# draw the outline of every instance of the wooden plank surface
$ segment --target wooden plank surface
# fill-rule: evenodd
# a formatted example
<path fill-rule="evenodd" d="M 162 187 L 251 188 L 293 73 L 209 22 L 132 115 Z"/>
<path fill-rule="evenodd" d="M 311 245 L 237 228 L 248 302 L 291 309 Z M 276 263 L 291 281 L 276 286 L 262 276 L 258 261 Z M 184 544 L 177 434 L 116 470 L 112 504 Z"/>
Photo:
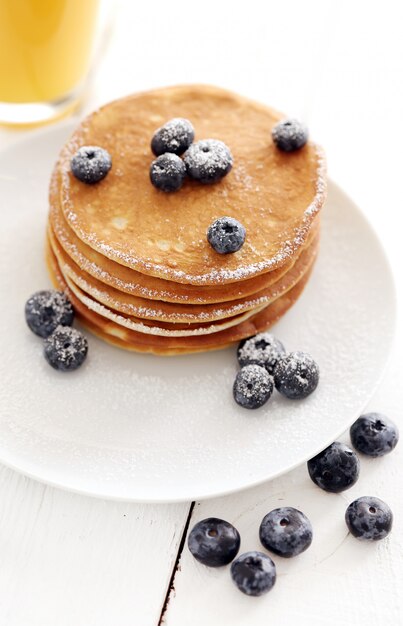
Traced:
<path fill-rule="evenodd" d="M 5 626 L 110 626 L 155 626 L 159 620 L 188 509 L 188 504 L 168 505 L 137 505 L 92 499 L 45 486 L 2 467 L 0 473 L 0 623 Z"/>

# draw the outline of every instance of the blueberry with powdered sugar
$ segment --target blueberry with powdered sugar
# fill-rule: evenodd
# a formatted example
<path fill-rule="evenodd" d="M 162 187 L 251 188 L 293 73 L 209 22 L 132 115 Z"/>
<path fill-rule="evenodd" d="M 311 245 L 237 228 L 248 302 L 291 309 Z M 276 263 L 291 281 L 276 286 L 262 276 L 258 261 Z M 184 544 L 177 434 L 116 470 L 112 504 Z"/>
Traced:
<path fill-rule="evenodd" d="M 182 186 L 186 175 L 186 169 L 184 164 L 180 157 L 171 153 L 166 153 L 159 156 L 153 161 L 150 167 L 150 180 L 155 187 L 165 192 L 170 192 L 179 190 Z"/>
<path fill-rule="evenodd" d="M 339 493 L 349 488 L 357 482 L 359 476 L 360 464 L 358 457 L 351 448 L 340 442 L 335 442 L 307 462 L 307 466 L 310 477 L 317 486 L 326 491 L 334 493 Z"/>
<path fill-rule="evenodd" d="M 237 220 L 231 217 L 225 216 L 214 221 L 209 227 L 207 234 L 207 239 L 214 250 L 220 254 L 228 254 L 236 252 L 243 246 L 246 236 L 246 231 L 243 225 Z"/>
<path fill-rule="evenodd" d="M 86 358 L 88 350 L 88 344 L 87 340 L 81 332 L 74 328 L 63 326 L 58 326 L 50 336 L 45 339 L 44 344 L 44 355 L 47 361 L 54 369 L 62 371 L 71 371 L 75 370 L 82 365 Z"/>
<path fill-rule="evenodd" d="M 239 533 L 235 527 L 227 521 L 217 518 L 207 518 L 197 523 L 190 532 L 188 539 L 188 547 L 193 556 L 200 562 L 205 565 L 211 567 L 217 567 L 226 565 L 234 559 L 239 550 L 240 544 L 240 537 Z"/>
<path fill-rule="evenodd" d="M 231 565 L 231 576 L 233 581 L 240 591 L 249 596 L 260 596 L 270 591 L 275 584 L 276 580 L 276 566 L 270 557 L 262 552 L 254 551 L 250 551 L 239 556 Z"/>
<path fill-rule="evenodd" d="M 259 537 L 262 544 L 265 548 L 280 556 L 287 558 L 293 557 L 302 553 L 311 545 L 313 533 L 311 523 L 304 513 L 292 507 L 280 507 L 269 512 L 262 520 L 259 530 Z"/>
<path fill-rule="evenodd" d="M 271 334 L 267 332 L 262 332 L 254 336 L 242 340 L 238 346 L 237 355 L 238 361 L 241 367 L 251 364 L 256 364 L 266 368 L 269 373 L 272 375 L 279 359 L 285 352 L 285 347 L 280 341 Z"/>
<path fill-rule="evenodd" d="M 264 367 L 254 364 L 243 367 L 237 374 L 233 386 L 233 396 L 236 402 L 241 406 L 248 409 L 257 409 L 266 403 L 271 396 L 274 388 L 273 379 Z"/>
<path fill-rule="evenodd" d="M 279 358 L 274 370 L 274 381 L 276 389 L 283 395 L 290 399 L 301 399 L 306 397 L 312 393 L 317 387 L 319 380 L 319 369 L 317 364 L 309 354 L 298 351 L 289 353 Z"/>
<path fill-rule="evenodd" d="M 79 148 L 75 155 L 72 157 L 70 165 L 71 166 L 71 170 L 75 177 L 82 182 L 89 184 L 94 184 L 105 178 L 112 166 L 112 162 L 110 154 L 103 148 L 96 146 L 84 146 Z"/>
<path fill-rule="evenodd" d="M 39 291 L 32 295 L 25 304 L 25 318 L 28 326 L 32 332 L 41 337 L 46 338 L 55 330 L 57 326 L 69 326 L 73 323 L 74 315 L 73 307 L 65 293 L 51 289 Z"/>
<path fill-rule="evenodd" d="M 228 147 L 221 140 L 208 139 L 201 140 L 191 145 L 184 155 L 184 160 L 188 175 L 192 178 L 204 184 L 209 184 L 217 182 L 229 173 L 232 168 L 233 162 L 233 157 Z"/>
<path fill-rule="evenodd" d="M 363 454 L 373 457 L 378 457 L 389 453 L 394 449 L 398 442 L 399 438 L 399 432 L 397 426 L 383 414 L 372 412 L 360 416 L 350 428 L 350 437 L 354 448 Z"/>
<path fill-rule="evenodd" d="M 279 149 L 285 152 L 292 152 L 301 148 L 305 145 L 308 139 L 308 131 L 305 125 L 295 119 L 287 119 L 281 121 L 274 126 L 272 130 L 272 137 L 275 144 Z"/>
<path fill-rule="evenodd" d="M 173 118 L 157 130 L 154 134 L 151 143 L 152 152 L 157 156 L 159 156 L 165 153 L 173 153 L 177 155 L 180 155 L 187 150 L 194 140 L 194 129 L 189 120 L 182 118 Z"/>
<path fill-rule="evenodd" d="M 348 528 L 352 535 L 358 539 L 370 541 L 377 541 L 386 537 L 391 532 L 393 521 L 393 515 L 391 509 L 385 502 L 380 499 L 375 497 L 363 496 L 352 502 L 348 507 L 345 514 L 345 520 Z"/>

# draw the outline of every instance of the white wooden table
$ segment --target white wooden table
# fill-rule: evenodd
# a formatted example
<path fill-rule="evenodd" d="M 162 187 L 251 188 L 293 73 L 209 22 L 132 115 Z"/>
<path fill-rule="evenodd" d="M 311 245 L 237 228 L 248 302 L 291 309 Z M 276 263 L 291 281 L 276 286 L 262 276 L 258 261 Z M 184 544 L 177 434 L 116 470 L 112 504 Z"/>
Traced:
<path fill-rule="evenodd" d="M 170 626 L 295 624 L 302 626 L 403 624 L 403 575 L 402 498 L 403 443 L 389 457 L 377 460 L 363 460 L 360 481 L 348 492 L 338 496 L 323 493 L 310 482 L 304 466 L 275 481 L 242 493 L 194 504 L 146 505 L 107 502 L 67 493 L 28 479 L 4 467 L 0 468 L 0 626 L 155 626 L 161 622 Z M 403 50 L 398 2 L 299 1 L 230 3 L 182 1 L 120 4 L 106 52 L 97 68 L 85 112 L 112 98 L 152 86 L 185 82 L 207 82 L 226 86 L 307 120 L 312 135 L 327 148 L 330 175 L 357 201 L 379 233 L 395 271 L 400 300 L 402 293 L 401 196 L 403 128 Z M 282 503 L 295 504 L 311 517 L 316 531 L 313 547 L 299 558 L 285 562 L 277 558 L 279 578 L 274 591 L 258 600 L 240 595 L 230 580 L 228 569 L 210 570 L 196 563 L 183 545 L 188 527 L 209 514 L 233 521 L 242 534 L 242 550 L 258 549 L 257 528 L 264 514 Z M 395 528 L 389 538 L 378 545 L 364 545 L 347 536 L 343 518 L 346 503 L 362 494 L 381 496 L 395 512 Z M 384 380 L 367 407 L 387 413 L 403 427 L 403 396 L 401 350 L 403 318 L 400 314 L 397 344 Z M 16 134 L 1 132 L 0 143 L 13 143 Z"/>

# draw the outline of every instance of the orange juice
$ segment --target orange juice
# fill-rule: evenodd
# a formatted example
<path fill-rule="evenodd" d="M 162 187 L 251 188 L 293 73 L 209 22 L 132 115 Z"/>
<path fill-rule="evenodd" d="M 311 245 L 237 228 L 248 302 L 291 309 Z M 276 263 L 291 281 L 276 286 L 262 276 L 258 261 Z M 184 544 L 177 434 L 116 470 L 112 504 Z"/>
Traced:
<path fill-rule="evenodd" d="M 88 70 L 90 59 L 98 4 L 98 0 L 0 0 L 0 103 L 23 103 L 50 102 L 66 97 L 80 84 Z"/>

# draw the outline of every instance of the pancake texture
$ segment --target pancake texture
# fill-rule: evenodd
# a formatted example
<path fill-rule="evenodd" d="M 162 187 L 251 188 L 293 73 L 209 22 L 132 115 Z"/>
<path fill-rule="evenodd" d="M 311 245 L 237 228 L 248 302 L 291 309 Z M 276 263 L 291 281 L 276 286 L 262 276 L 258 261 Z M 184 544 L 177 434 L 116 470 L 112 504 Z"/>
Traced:
<path fill-rule="evenodd" d="M 164 355 L 219 349 L 269 327 L 283 315 L 298 298 L 309 278 L 318 252 L 320 233 L 320 212 L 326 196 L 325 164 L 322 150 L 311 142 L 292 153 L 281 152 L 272 142 L 271 129 L 283 116 L 267 107 L 216 87 L 189 85 L 156 90 L 133 95 L 108 104 L 85 119 L 62 149 L 50 182 L 46 259 L 53 283 L 68 294 L 82 323 L 99 337 L 126 349 Z M 231 150 L 234 160 L 231 172 L 218 183 L 206 185 L 187 178 L 180 191 L 165 193 L 152 186 L 148 171 L 153 157 L 150 148 L 151 137 L 157 128 L 173 117 L 189 118 L 195 129 L 195 140 L 211 138 L 223 141 Z M 70 161 L 78 148 L 86 145 L 98 146 L 107 150 L 112 157 L 112 168 L 104 179 L 95 184 L 86 184 L 75 178 L 70 169 Z M 243 223 L 247 233 L 244 245 L 235 253 L 223 255 L 216 252 L 207 241 L 206 232 L 211 223 L 226 214 Z"/>

